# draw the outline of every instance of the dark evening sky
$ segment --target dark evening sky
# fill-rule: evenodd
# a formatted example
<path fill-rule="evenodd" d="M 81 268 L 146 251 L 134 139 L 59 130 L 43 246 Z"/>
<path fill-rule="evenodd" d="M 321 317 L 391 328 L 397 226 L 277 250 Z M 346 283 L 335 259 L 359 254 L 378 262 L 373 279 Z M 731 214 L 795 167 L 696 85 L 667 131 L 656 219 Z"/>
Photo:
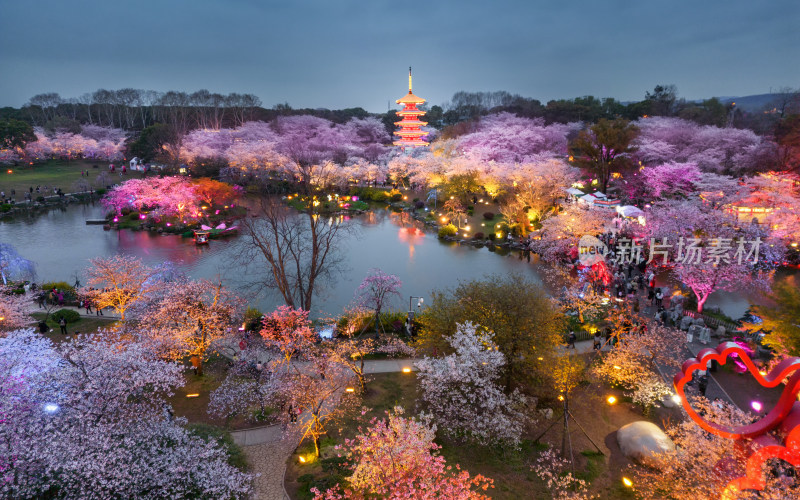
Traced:
<path fill-rule="evenodd" d="M 665 2 L 646 0 L 481 0 L 410 2 L 378 0 L 69 0 L 0 0 L 0 106 L 20 106 L 36 93 L 55 92 L 70 98 L 101 88 L 135 87 L 143 89 L 254 93 L 269 107 L 286 101 L 295 107 L 361 107 L 378 113 L 405 92 L 407 66 L 414 66 L 415 93 L 435 104 L 447 101 L 455 91 L 503 90 L 543 100 L 590 95 L 638 101 L 657 84 L 675 83 L 682 98 L 760 94 L 781 86 L 800 87 L 800 0 L 676 0 Z"/>

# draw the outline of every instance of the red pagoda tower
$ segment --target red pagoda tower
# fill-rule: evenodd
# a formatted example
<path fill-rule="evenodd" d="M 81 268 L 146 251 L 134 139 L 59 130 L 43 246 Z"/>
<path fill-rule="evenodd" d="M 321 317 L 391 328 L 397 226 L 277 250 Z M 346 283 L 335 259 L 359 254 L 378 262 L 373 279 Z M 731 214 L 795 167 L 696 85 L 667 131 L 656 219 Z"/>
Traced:
<path fill-rule="evenodd" d="M 403 104 L 405 108 L 395 113 L 402 119 L 394 124 L 401 128 L 393 134 L 399 137 L 393 144 L 397 146 L 401 146 L 403 149 L 427 146 L 429 143 L 421 139 L 428 133 L 419 129 L 428 123 L 419 120 L 419 117 L 425 114 L 425 111 L 417 110 L 417 105 L 424 103 L 426 100 L 416 96 L 412 93 L 412 84 L 411 67 L 409 67 L 409 90 L 407 95 L 400 99 L 396 100 L 396 104 Z"/>

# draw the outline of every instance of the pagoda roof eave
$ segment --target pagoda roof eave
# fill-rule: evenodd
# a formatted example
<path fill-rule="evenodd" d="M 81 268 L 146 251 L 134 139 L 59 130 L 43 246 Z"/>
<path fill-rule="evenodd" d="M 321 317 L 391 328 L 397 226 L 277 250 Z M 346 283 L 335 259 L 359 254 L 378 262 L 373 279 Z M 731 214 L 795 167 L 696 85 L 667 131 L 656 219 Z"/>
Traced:
<path fill-rule="evenodd" d="M 411 103 L 420 104 L 426 102 L 426 100 L 417 96 L 410 92 L 400 99 L 396 100 L 396 104 L 402 104 Z"/>

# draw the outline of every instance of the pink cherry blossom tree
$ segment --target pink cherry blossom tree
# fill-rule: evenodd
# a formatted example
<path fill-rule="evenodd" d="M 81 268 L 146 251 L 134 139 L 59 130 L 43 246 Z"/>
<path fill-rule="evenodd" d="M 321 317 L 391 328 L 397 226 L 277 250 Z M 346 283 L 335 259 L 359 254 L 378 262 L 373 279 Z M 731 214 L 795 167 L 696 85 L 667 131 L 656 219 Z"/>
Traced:
<path fill-rule="evenodd" d="M 20 330 L 0 339 L 0 391 L 14 393 L 16 400 L 9 406 L 3 397 L 0 433 L 0 463 L 3 468 L 0 495 L 11 498 L 58 496 L 73 498 L 117 497 L 148 498 L 246 497 L 250 490 L 250 477 L 229 465 L 227 454 L 214 439 L 207 441 L 186 430 L 185 420 L 172 418 L 165 400 L 183 381 L 180 367 L 170 362 L 153 359 L 145 346 L 129 342 L 109 332 L 98 338 L 79 337 L 56 345 L 30 330 Z"/>
<path fill-rule="evenodd" d="M 153 210 L 156 214 L 164 216 L 176 216 L 180 218 L 187 216 L 198 216 L 199 198 L 193 185 L 184 177 L 172 176 L 170 177 L 150 177 L 142 179 L 131 179 L 114 188 L 106 194 L 101 201 L 105 207 L 119 213 L 126 208 L 136 210 Z"/>
<path fill-rule="evenodd" d="M 702 312 L 703 306 L 712 292 L 719 290 L 733 291 L 745 287 L 766 289 L 772 277 L 776 264 L 782 261 L 783 247 L 775 244 L 768 229 L 751 224 L 740 224 L 727 212 L 696 202 L 674 200 L 655 203 L 647 212 L 646 235 L 650 237 L 651 251 L 656 260 L 656 264 L 668 267 L 677 279 L 691 289 L 697 298 L 698 312 Z M 660 252 L 668 251 L 667 260 Z"/>
<path fill-rule="evenodd" d="M 402 285 L 402 281 L 395 275 L 387 274 L 381 270 L 377 269 L 371 269 L 356 291 L 355 301 L 358 306 L 366 307 L 373 310 L 375 314 L 375 332 L 383 329 L 380 319 L 381 310 L 395 297 L 400 297 L 400 289 Z"/>
<path fill-rule="evenodd" d="M 0 286 L 0 333 L 21 328 L 30 323 L 32 319 L 29 314 L 30 299 L 24 295 L 18 295 L 12 290 L 4 286 Z"/>
<path fill-rule="evenodd" d="M 504 355 L 498 351 L 490 333 L 478 331 L 478 327 L 470 323 L 458 325 L 455 334 L 446 339 L 456 352 L 442 358 L 424 358 L 416 363 L 419 370 L 418 377 L 425 406 L 445 433 L 451 436 L 484 444 L 503 444 L 515 446 L 519 443 L 525 417 L 521 410 L 523 403 L 522 396 L 516 390 L 509 395 L 505 394 L 498 383 L 505 361 Z"/>
<path fill-rule="evenodd" d="M 262 322 L 263 326 L 259 333 L 264 340 L 268 348 L 277 349 L 281 354 L 281 358 L 276 362 L 276 366 L 285 365 L 288 372 L 294 359 L 303 354 L 309 353 L 319 339 L 319 335 L 312 327 L 307 311 L 292 308 L 288 306 L 281 306 L 272 313 L 265 316 Z"/>
<path fill-rule="evenodd" d="M 580 239 L 583 235 L 597 235 L 606 231 L 606 228 L 613 219 L 614 213 L 610 211 L 597 208 L 583 206 L 579 204 L 570 204 L 563 207 L 558 214 L 543 221 L 540 233 L 541 238 L 533 241 L 533 248 L 545 260 L 551 262 L 557 262 L 572 258 L 573 248 L 577 257 L 577 246 Z"/>
<path fill-rule="evenodd" d="M 383 420 L 373 419 L 368 429 L 361 429 L 356 439 L 348 440 L 341 450 L 341 454 L 352 462 L 353 472 L 347 479 L 348 485 L 342 489 L 339 485 L 324 492 L 312 488 L 316 500 L 363 499 L 375 497 L 418 500 L 433 498 L 451 500 L 488 500 L 489 496 L 482 493 L 492 486 L 492 480 L 479 475 L 473 476 L 456 466 L 447 465 L 446 461 L 437 451 L 441 448 L 434 442 L 436 427 L 425 417 L 418 419 L 405 417 L 402 407 L 395 407 Z"/>

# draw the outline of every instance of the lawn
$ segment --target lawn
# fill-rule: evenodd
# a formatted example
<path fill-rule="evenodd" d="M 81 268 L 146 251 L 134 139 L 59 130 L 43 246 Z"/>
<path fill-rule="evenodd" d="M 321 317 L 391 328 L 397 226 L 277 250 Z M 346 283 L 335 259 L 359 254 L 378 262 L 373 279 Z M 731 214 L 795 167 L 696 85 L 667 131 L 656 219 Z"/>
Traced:
<path fill-rule="evenodd" d="M 195 375 L 193 371 L 187 369 L 184 373 L 185 385 L 177 390 L 169 400 L 176 416 L 185 417 L 189 423 L 209 425 L 229 430 L 235 430 L 261 425 L 247 420 L 242 416 L 238 416 L 230 418 L 219 418 L 209 415 L 208 408 L 211 393 L 219 386 L 226 376 L 229 360 L 218 354 L 214 354 L 204 366 L 203 375 Z"/>
<path fill-rule="evenodd" d="M 51 189 L 47 193 L 41 192 L 40 195 L 45 196 L 53 195 L 53 187 L 60 188 L 66 193 L 74 192 L 73 184 L 76 180 L 87 179 L 81 176 L 81 171 L 89 171 L 88 180 L 93 188 L 98 187 L 93 184 L 100 172 L 108 172 L 108 162 L 84 160 L 63 161 L 59 160 L 50 160 L 44 163 L 37 163 L 33 165 L 22 165 L 5 168 L 0 175 L 0 191 L 4 191 L 9 198 L 12 189 L 16 190 L 16 201 L 24 201 L 24 192 L 28 192 L 30 187 L 34 187 L 34 198 L 36 195 L 35 190 L 36 186 L 47 186 Z M 137 178 L 142 176 L 140 172 L 128 172 L 123 178 Z M 119 178 L 119 168 L 111 177 L 116 182 Z M 94 168 L 95 164 L 99 168 Z M 9 169 L 13 173 L 8 173 Z"/>
<path fill-rule="evenodd" d="M 52 313 L 51 317 L 46 321 L 51 331 L 42 335 L 56 342 L 60 342 L 77 334 L 95 333 L 100 329 L 107 329 L 112 327 L 116 324 L 116 320 L 102 317 L 90 316 L 83 316 L 76 322 L 67 324 L 68 335 L 61 335 L 58 323 L 52 319 Z M 31 315 L 37 322 L 43 320 L 46 315 L 44 312 L 34 312 Z"/>
<path fill-rule="evenodd" d="M 631 493 L 621 485 L 621 478 L 630 461 L 620 453 L 615 437 L 615 431 L 621 426 L 636 420 L 649 420 L 657 422 L 674 417 L 669 411 L 661 409 L 647 417 L 643 416 L 640 408 L 624 400 L 620 392 L 611 390 L 593 380 L 574 390 L 571 399 L 571 412 L 603 453 L 598 453 L 575 422 L 570 422 L 570 434 L 576 462 L 576 476 L 591 482 L 591 492 L 601 498 L 632 498 Z M 313 452 L 313 445 L 307 441 L 301 444 L 288 461 L 284 486 L 292 499 L 313 498 L 308 491 L 313 485 L 323 490 L 341 481 L 349 472 L 335 453 L 333 447 L 345 438 L 354 436 L 359 424 L 363 425 L 373 416 L 382 416 L 384 411 L 398 404 L 406 409 L 408 414 L 416 414 L 417 383 L 414 374 L 390 373 L 374 375 L 365 395 L 363 405 L 373 409 L 363 416 L 355 414 L 340 424 L 336 424 L 328 437 L 323 439 L 321 460 L 312 463 L 300 464 L 299 455 L 307 456 Z M 531 470 L 530 465 L 534 463 L 540 451 L 551 445 L 560 450 L 562 433 L 559 404 L 554 409 L 554 418 L 559 422 L 537 442 L 533 441 L 553 421 L 541 418 L 526 430 L 520 450 L 503 450 L 437 439 L 442 448 L 441 453 L 451 465 L 458 464 L 472 474 L 482 474 L 494 480 L 494 488 L 487 493 L 495 499 L 547 498 L 551 496 L 545 485 Z M 613 392 L 621 401 L 612 407 L 605 403 L 605 398 Z"/>

